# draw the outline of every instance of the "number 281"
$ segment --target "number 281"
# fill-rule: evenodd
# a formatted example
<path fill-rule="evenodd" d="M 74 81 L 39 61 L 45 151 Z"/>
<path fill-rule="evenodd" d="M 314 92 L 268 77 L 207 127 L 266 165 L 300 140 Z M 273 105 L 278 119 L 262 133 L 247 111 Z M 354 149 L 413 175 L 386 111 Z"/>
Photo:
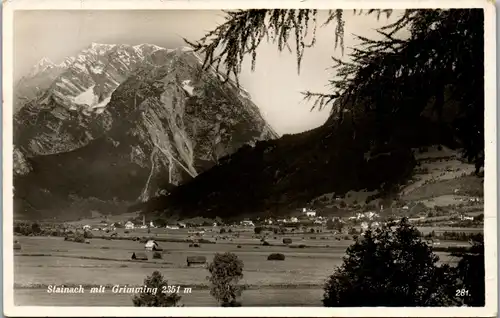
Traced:
<path fill-rule="evenodd" d="M 454 296 L 460 297 L 469 296 L 469 291 L 465 289 L 457 289 L 456 291 L 456 295 Z"/>

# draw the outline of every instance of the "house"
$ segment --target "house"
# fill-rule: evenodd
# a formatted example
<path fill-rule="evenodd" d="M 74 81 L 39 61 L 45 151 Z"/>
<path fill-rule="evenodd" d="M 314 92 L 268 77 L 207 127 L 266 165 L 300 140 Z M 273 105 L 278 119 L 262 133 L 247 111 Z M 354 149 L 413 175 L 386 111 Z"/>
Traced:
<path fill-rule="evenodd" d="M 186 224 L 181 222 L 179 222 L 178 225 L 180 228 L 186 228 Z"/>
<path fill-rule="evenodd" d="M 361 225 L 361 229 L 363 232 L 369 229 L 370 228 L 370 224 L 369 223 L 365 221 L 366 222 L 362 222 Z"/>
<path fill-rule="evenodd" d="M 147 225 L 142 225 L 141 224 L 140 229 L 147 229 L 148 228 Z"/>
<path fill-rule="evenodd" d="M 84 225 L 83 228 L 83 230 L 91 230 L 91 226 L 89 225 Z"/>
<path fill-rule="evenodd" d="M 244 220 L 240 222 L 240 225 L 245 226 L 254 226 L 254 223 L 250 220 Z"/>
<path fill-rule="evenodd" d="M 167 224 L 166 229 L 177 230 L 179 229 L 179 226 L 173 225 L 168 225 Z"/>
<path fill-rule="evenodd" d="M 364 212 L 364 216 L 369 219 L 370 219 L 370 220 L 374 218 L 379 217 L 379 215 L 377 213 L 373 212 L 366 212 L 365 214 Z"/>
<path fill-rule="evenodd" d="M 148 251 L 154 251 L 158 249 L 159 247 L 157 242 L 153 240 L 148 240 L 145 244 L 145 249 Z"/>
<path fill-rule="evenodd" d="M 470 216 L 462 215 L 460 216 L 460 220 L 464 221 L 467 220 L 472 220 L 470 221 L 474 220 L 474 217 Z"/>
<path fill-rule="evenodd" d="M 131 221 L 129 221 L 125 223 L 125 229 L 130 230 L 135 228 L 134 222 L 133 224 Z"/>
<path fill-rule="evenodd" d="M 138 252 L 136 253 L 134 252 L 131 257 L 132 260 L 148 260 L 148 258 L 146 254 L 142 252 Z"/>
<path fill-rule="evenodd" d="M 297 217 L 290 217 L 289 222 L 292 223 L 297 223 L 299 221 Z"/>
<path fill-rule="evenodd" d="M 304 214 L 308 217 L 315 217 L 316 215 L 316 211 L 307 209 L 308 208 L 303 208 L 303 214 Z"/>

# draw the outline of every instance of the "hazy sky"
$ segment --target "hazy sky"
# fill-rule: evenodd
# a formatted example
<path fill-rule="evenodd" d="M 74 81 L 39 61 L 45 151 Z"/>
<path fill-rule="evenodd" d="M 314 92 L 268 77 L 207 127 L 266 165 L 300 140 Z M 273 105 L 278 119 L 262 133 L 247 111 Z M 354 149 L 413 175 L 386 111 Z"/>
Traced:
<path fill-rule="evenodd" d="M 41 58 L 46 57 L 56 63 L 61 62 L 65 57 L 74 55 L 92 43 L 129 44 L 151 43 L 167 48 L 172 48 L 185 45 L 181 37 L 196 40 L 225 20 L 221 11 L 178 10 L 130 11 L 95 11 L 17 11 L 14 17 L 14 76 L 16 80 L 27 73 Z M 334 50 L 334 22 L 330 25 L 317 30 L 317 45 L 304 53 L 300 75 L 297 72 L 295 54 L 291 54 L 287 51 L 279 53 L 275 44 L 263 43 L 259 49 L 255 71 L 251 73 L 249 60 L 245 63 L 241 76 L 242 86 L 251 94 L 252 98 L 267 120 L 279 134 L 300 132 L 314 128 L 324 123 L 328 115 L 328 110 L 310 112 L 312 104 L 303 101 L 300 92 L 306 89 L 321 92 L 327 92 L 326 82 L 333 74 L 327 69 L 331 64 L 331 55 L 340 56 L 340 49 Z M 348 12 L 345 16 L 345 48 L 356 44 L 352 34 L 375 36 L 374 29 L 388 23 L 384 15 L 378 22 L 375 16 L 359 16 Z M 327 12 L 319 12 L 319 23 L 324 22 Z M 390 20 L 400 15 L 396 11 Z"/>

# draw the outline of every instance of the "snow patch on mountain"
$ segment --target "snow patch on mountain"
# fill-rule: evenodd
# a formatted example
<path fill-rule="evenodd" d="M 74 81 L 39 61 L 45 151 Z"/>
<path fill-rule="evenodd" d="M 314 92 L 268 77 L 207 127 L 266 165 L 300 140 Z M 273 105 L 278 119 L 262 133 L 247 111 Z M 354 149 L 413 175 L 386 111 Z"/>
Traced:
<path fill-rule="evenodd" d="M 182 82 L 182 86 L 185 91 L 191 96 L 192 96 L 194 91 L 194 87 L 189 84 L 191 84 L 191 80 L 186 80 Z"/>
<path fill-rule="evenodd" d="M 100 113 L 104 112 L 106 106 L 107 106 L 111 99 L 111 94 L 110 96 L 104 99 L 100 102 L 93 106 L 92 107 L 95 111 L 98 114 L 102 114 Z"/>
<path fill-rule="evenodd" d="M 77 104 L 91 106 L 97 103 L 98 97 L 95 95 L 94 90 L 95 85 L 93 85 L 90 87 L 82 93 L 74 98 L 73 101 Z"/>

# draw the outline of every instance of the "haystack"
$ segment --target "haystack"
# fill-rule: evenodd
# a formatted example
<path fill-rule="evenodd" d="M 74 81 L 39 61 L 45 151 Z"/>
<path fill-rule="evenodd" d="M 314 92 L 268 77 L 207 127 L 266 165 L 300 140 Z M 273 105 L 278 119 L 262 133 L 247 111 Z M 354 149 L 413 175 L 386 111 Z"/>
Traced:
<path fill-rule="evenodd" d="M 193 264 L 200 265 L 204 265 L 207 263 L 206 258 L 205 256 L 188 256 L 187 259 L 187 266 L 191 266 Z"/>
<path fill-rule="evenodd" d="M 136 260 L 148 260 L 148 258 L 146 254 L 142 252 L 139 252 L 135 253 L 135 251 L 132 255 L 131 259 Z"/>

